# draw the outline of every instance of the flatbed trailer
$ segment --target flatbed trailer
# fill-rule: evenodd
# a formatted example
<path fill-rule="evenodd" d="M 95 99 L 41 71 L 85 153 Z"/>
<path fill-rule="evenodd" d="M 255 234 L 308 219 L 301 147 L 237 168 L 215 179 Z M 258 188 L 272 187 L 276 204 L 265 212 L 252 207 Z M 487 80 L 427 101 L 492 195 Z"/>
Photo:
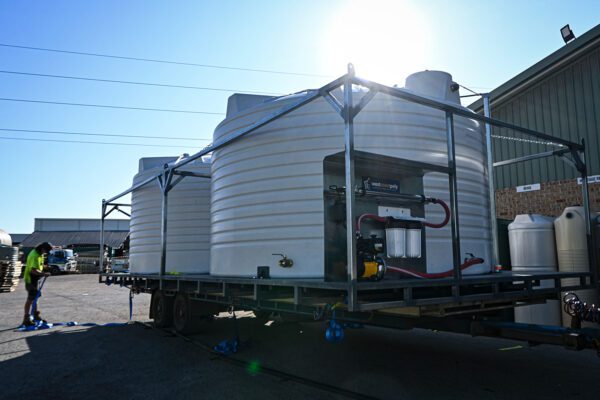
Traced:
<path fill-rule="evenodd" d="M 162 208 L 160 269 L 158 274 L 140 274 L 100 273 L 100 283 L 128 285 L 135 293 L 152 293 L 150 316 L 158 327 L 173 324 L 178 331 L 190 330 L 199 316 L 205 316 L 230 308 L 251 309 L 259 312 L 291 314 L 315 320 L 337 320 L 404 329 L 421 327 L 480 335 L 504 337 L 539 343 L 561 344 L 573 349 L 592 348 L 600 351 L 600 330 L 580 328 L 581 321 L 575 317 L 571 328 L 509 323 L 497 318 L 498 310 L 543 303 L 551 299 L 561 300 L 565 292 L 598 288 L 598 268 L 589 208 L 589 197 L 585 159 L 585 143 L 576 143 L 491 118 L 489 112 L 489 96 L 483 95 L 486 116 L 471 113 L 460 107 L 399 89 L 382 85 L 356 77 L 350 64 L 348 73 L 319 89 L 310 91 L 298 101 L 212 144 L 181 162 L 165 165 L 164 171 L 107 200 L 102 201 L 102 242 L 104 220 L 110 213 L 130 205 L 117 202 L 119 198 L 150 183 L 158 182 L 162 192 Z M 347 280 L 332 282 L 325 279 L 283 279 L 264 277 L 249 278 L 221 277 L 204 274 L 167 274 L 166 269 L 168 192 L 182 179 L 204 179 L 210 177 L 178 170 L 183 166 L 229 144 L 320 97 L 324 98 L 344 121 L 345 149 L 344 153 L 345 187 L 355 187 L 354 160 L 359 156 L 354 149 L 353 120 L 378 92 L 445 112 L 448 150 L 448 164 L 443 171 L 448 174 L 452 249 L 452 276 L 438 279 L 388 279 L 365 281 L 360 279 L 357 270 L 357 242 L 352 223 L 357 220 L 354 190 L 344 191 L 346 214 Z M 468 275 L 462 273 L 457 196 L 457 180 L 454 143 L 454 115 L 476 120 L 484 124 L 487 144 L 488 169 L 546 157 L 557 157 L 575 168 L 581 176 L 590 269 L 584 272 L 569 272 L 519 273 L 504 271 L 478 275 Z M 501 127 L 535 139 L 558 145 L 560 149 L 493 162 L 491 126 Z M 499 258 L 495 225 L 496 219 L 493 174 L 488 174 L 491 229 L 494 247 L 491 264 L 495 267 Z M 354 105 L 352 85 L 367 88 L 370 92 Z M 330 93 L 343 87 L 344 98 L 341 102 Z M 577 283 L 568 286 L 564 283 L 566 278 L 577 278 Z M 540 285 L 549 281 L 553 285 Z"/>
<path fill-rule="evenodd" d="M 578 350 L 588 348 L 600 351 L 600 329 L 580 328 L 580 321 L 575 320 L 575 329 L 506 322 L 496 311 L 505 309 L 543 303 L 550 299 L 562 300 L 562 293 L 592 288 L 589 273 L 537 273 L 527 274 L 503 272 L 487 276 L 463 276 L 459 296 L 452 296 L 454 285 L 453 279 L 419 280 L 407 279 L 384 282 L 361 282 L 356 286 L 359 297 L 359 311 L 349 311 L 347 305 L 347 289 L 344 283 L 328 282 L 318 279 L 274 279 L 217 277 L 204 274 L 186 274 L 161 277 L 155 274 L 100 273 L 98 282 L 128 287 L 135 293 L 152 294 L 149 315 L 159 327 L 174 326 L 177 331 L 185 333 L 194 330 L 200 317 L 207 317 L 225 310 L 252 310 L 261 315 L 276 313 L 314 321 L 337 320 L 343 323 L 357 323 L 399 329 L 424 328 L 483 336 L 500 337 L 526 341 L 532 344 L 555 344 Z M 562 279 L 579 278 L 579 285 L 562 286 Z M 555 288 L 541 287 L 540 281 L 554 280 Z"/>

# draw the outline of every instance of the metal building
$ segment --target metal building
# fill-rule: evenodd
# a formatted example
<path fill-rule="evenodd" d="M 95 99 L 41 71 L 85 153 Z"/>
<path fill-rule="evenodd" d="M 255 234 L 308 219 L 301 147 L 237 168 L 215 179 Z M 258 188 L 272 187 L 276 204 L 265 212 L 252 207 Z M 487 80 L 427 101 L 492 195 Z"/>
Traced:
<path fill-rule="evenodd" d="M 576 142 L 585 141 L 589 180 L 593 208 L 600 206 L 596 200 L 600 199 L 600 192 L 594 183 L 598 180 L 595 176 L 600 174 L 600 25 L 598 25 L 494 90 L 490 94 L 491 114 L 495 118 L 532 129 L 546 132 L 557 137 Z M 499 216 L 512 217 L 515 213 L 535 211 L 556 216 L 563 207 L 580 202 L 580 187 L 576 181 L 577 171 L 558 157 L 549 157 L 496 168 L 494 178 L 499 197 Z M 502 128 L 493 128 L 494 144 L 494 162 L 541 152 L 560 149 L 560 146 L 528 138 Z M 479 113 L 483 113 L 483 102 L 479 100 L 468 107 Z M 530 191 L 541 191 L 524 199 L 515 197 L 517 193 Z M 541 209 L 543 201 L 557 204 L 551 208 Z M 512 203 L 508 208 L 506 203 Z M 504 215 L 500 212 L 504 208 Z"/>
<path fill-rule="evenodd" d="M 21 244 L 23 248 L 32 248 L 42 242 L 49 242 L 57 246 L 80 245 L 94 245 L 98 246 L 100 243 L 101 220 L 97 219 L 65 219 L 43 218 L 35 218 L 34 232 L 30 234 L 23 240 Z M 129 234 L 129 220 L 125 219 L 107 219 L 105 222 L 105 244 L 111 247 L 119 247 L 126 239 Z"/>

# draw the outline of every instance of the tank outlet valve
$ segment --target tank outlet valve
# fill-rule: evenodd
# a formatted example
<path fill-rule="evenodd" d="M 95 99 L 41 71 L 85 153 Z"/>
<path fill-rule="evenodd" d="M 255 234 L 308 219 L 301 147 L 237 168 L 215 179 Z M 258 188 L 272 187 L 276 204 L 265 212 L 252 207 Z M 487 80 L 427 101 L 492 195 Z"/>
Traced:
<path fill-rule="evenodd" d="M 280 256 L 281 258 L 278 263 L 280 267 L 287 268 L 291 268 L 294 264 L 293 260 L 287 257 L 286 255 L 278 253 L 274 253 L 271 255 L 276 256 Z"/>

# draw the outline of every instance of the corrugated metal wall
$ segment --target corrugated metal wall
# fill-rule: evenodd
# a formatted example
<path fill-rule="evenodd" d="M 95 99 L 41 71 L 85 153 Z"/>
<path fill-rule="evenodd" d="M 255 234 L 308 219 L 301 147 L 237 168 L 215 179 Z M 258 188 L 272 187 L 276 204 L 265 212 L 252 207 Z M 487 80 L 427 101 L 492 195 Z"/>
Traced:
<path fill-rule="evenodd" d="M 585 139 L 589 175 L 600 175 L 600 46 L 582 56 L 533 86 L 527 88 L 499 104 L 492 103 L 492 117 L 543 132 L 575 142 Z M 552 157 L 496 168 L 495 179 L 497 188 L 513 187 L 526 184 L 576 178 L 578 174 L 572 167 L 556 157 Z M 547 145 L 501 128 L 493 128 L 493 135 L 503 137 L 511 137 L 512 140 L 494 139 L 494 161 L 504 160 L 524 155 L 560 148 L 556 146 Z"/>

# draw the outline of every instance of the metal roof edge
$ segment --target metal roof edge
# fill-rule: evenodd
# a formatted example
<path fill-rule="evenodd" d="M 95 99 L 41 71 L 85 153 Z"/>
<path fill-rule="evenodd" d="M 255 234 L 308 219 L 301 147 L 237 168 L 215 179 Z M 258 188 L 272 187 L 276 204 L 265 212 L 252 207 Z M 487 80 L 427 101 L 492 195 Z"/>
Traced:
<path fill-rule="evenodd" d="M 499 101 L 509 93 L 522 88 L 523 86 L 532 84 L 557 68 L 565 62 L 580 55 L 581 51 L 595 44 L 600 45 L 600 23 L 577 38 L 549 55 L 490 92 L 490 102 Z M 476 112 L 481 112 L 483 108 L 483 101 L 479 99 L 466 107 Z"/>
<path fill-rule="evenodd" d="M 35 220 L 54 221 L 63 221 L 61 220 L 70 221 L 101 221 L 101 218 L 53 218 L 37 217 L 33 219 Z M 104 220 L 117 221 L 130 221 L 130 219 L 126 218 L 107 218 Z"/>

